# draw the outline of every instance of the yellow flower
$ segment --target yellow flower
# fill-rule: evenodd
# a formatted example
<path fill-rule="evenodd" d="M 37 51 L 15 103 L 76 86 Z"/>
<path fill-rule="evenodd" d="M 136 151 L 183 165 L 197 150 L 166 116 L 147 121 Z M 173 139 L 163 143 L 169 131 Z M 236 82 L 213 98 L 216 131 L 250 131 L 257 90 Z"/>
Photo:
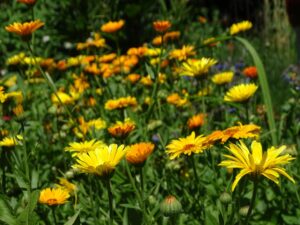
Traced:
<path fill-rule="evenodd" d="M 190 76 L 195 77 L 200 76 L 205 74 L 209 72 L 210 67 L 217 63 L 217 61 L 213 59 L 203 57 L 202 59 L 196 60 L 188 59 L 188 61 L 183 63 L 181 68 L 181 72 L 180 75 L 186 76 Z"/>
<path fill-rule="evenodd" d="M 277 184 L 279 184 L 279 179 L 280 174 L 286 177 L 294 183 L 295 183 L 294 179 L 286 173 L 285 169 L 280 166 L 286 164 L 295 159 L 288 154 L 282 154 L 287 146 L 282 146 L 278 148 L 272 147 L 263 152 L 261 144 L 259 142 L 253 141 L 251 145 L 251 153 L 245 144 L 241 140 L 240 143 L 236 145 L 231 143 L 227 148 L 233 155 L 223 155 L 228 159 L 221 162 L 218 166 L 223 166 L 229 168 L 236 168 L 241 170 L 237 175 L 232 185 L 232 190 L 233 192 L 240 179 L 248 174 L 255 178 L 258 176 L 262 175 L 271 180 Z"/>
<path fill-rule="evenodd" d="M 184 138 L 179 138 L 179 140 L 172 140 L 170 144 L 166 146 L 167 150 L 165 151 L 168 153 L 171 160 L 176 158 L 183 154 L 190 156 L 193 153 L 202 153 L 205 149 L 209 148 L 208 147 L 206 140 L 206 136 L 205 138 L 203 135 L 195 137 L 195 132 L 193 132 L 188 136 Z"/>
<path fill-rule="evenodd" d="M 234 86 L 227 91 L 224 97 L 224 101 L 233 102 L 244 102 L 250 99 L 250 97 L 252 97 L 256 91 L 258 87 L 258 86 L 252 83 L 248 84 L 242 84 Z"/>
<path fill-rule="evenodd" d="M 192 130 L 196 128 L 201 127 L 204 123 L 204 119 L 206 116 L 205 114 L 201 113 L 199 114 L 197 114 L 193 116 L 190 118 L 189 118 L 188 122 L 188 126 L 190 130 Z"/>
<path fill-rule="evenodd" d="M 172 24 L 171 25 L 170 21 L 164 20 L 162 21 L 157 21 L 153 22 L 153 27 L 157 32 L 161 32 L 162 33 L 166 31 L 170 28 Z"/>
<path fill-rule="evenodd" d="M 51 99 L 52 103 L 57 105 L 61 104 L 60 101 L 64 104 L 73 104 L 75 99 L 73 97 L 66 93 L 61 91 L 57 91 L 59 92 L 56 92 L 56 95 L 54 94 L 51 95 Z"/>
<path fill-rule="evenodd" d="M 6 64 L 9 65 L 16 65 L 22 63 L 23 63 L 24 58 L 26 57 L 24 52 L 22 52 L 16 55 L 14 55 L 7 59 Z"/>
<path fill-rule="evenodd" d="M 214 83 L 218 85 L 222 85 L 228 83 L 230 83 L 232 81 L 234 74 L 233 72 L 224 72 L 216 74 L 212 77 L 213 84 Z"/>
<path fill-rule="evenodd" d="M 88 127 L 94 129 L 98 130 L 106 128 L 106 121 L 100 118 L 96 119 L 93 119 L 88 121 Z"/>
<path fill-rule="evenodd" d="M 230 28 L 230 35 L 234 35 L 240 32 L 241 32 L 251 29 L 253 25 L 252 24 L 250 21 L 244 21 L 237 23 L 233 24 Z"/>
<path fill-rule="evenodd" d="M 120 109 L 130 106 L 133 107 L 137 106 L 137 101 L 135 97 L 127 96 L 129 97 L 122 97 L 118 99 L 112 99 L 108 100 L 105 104 L 105 109 L 109 110 Z"/>
<path fill-rule="evenodd" d="M 121 29 L 124 25 L 125 21 L 124 20 L 120 20 L 118 21 L 110 21 L 107 23 L 101 26 L 101 31 L 107 33 L 113 33 Z"/>
<path fill-rule="evenodd" d="M 163 40 L 162 36 L 157 36 L 153 38 L 152 43 L 153 45 L 158 46 L 162 44 L 162 40 Z"/>
<path fill-rule="evenodd" d="M 142 142 L 130 146 L 130 147 L 126 154 L 126 160 L 130 163 L 136 165 L 142 165 L 153 151 L 155 146 L 150 142 Z"/>
<path fill-rule="evenodd" d="M 40 192 L 39 201 L 42 204 L 46 204 L 50 206 L 65 204 L 67 200 L 70 196 L 68 191 L 63 188 L 48 188 L 44 189 Z"/>
<path fill-rule="evenodd" d="M 112 136 L 122 138 L 126 137 L 129 133 L 135 129 L 135 123 L 128 118 L 126 118 L 124 122 L 118 121 L 112 126 L 108 128 L 108 131 Z"/>
<path fill-rule="evenodd" d="M 116 144 L 112 144 L 108 146 L 106 145 L 105 145 L 92 151 L 78 155 L 77 154 L 76 163 L 78 164 L 73 165 L 73 168 L 78 169 L 82 172 L 84 173 L 88 173 L 95 174 L 99 176 L 109 176 L 114 170 L 117 164 L 119 163 L 126 153 L 128 147 L 125 148 L 124 145 L 117 146 Z"/>
<path fill-rule="evenodd" d="M 154 83 L 153 82 L 149 74 L 148 76 L 143 77 L 140 79 L 140 83 L 146 86 L 150 86 Z"/>
<path fill-rule="evenodd" d="M 12 146 L 20 145 L 22 140 L 23 140 L 23 136 L 21 135 L 17 135 L 14 137 L 6 137 L 1 141 L 0 142 L 0 146 L 9 147 L 14 147 Z"/>
<path fill-rule="evenodd" d="M 0 102 L 3 103 L 5 102 L 7 97 L 4 91 L 4 87 L 2 86 L 0 86 Z"/>
<path fill-rule="evenodd" d="M 105 144 L 101 141 L 97 141 L 94 139 L 90 140 L 92 141 L 76 142 L 69 143 L 69 146 L 64 148 L 64 150 L 77 153 L 85 153 L 90 151 L 94 151 L 95 149 L 100 147 L 104 145 Z"/>
<path fill-rule="evenodd" d="M 111 53 L 109 54 L 103 55 L 97 60 L 101 63 L 106 63 L 110 62 L 116 58 L 117 56 L 117 54 L 115 53 Z"/>
<path fill-rule="evenodd" d="M 17 106 L 12 109 L 13 113 L 18 117 L 22 115 L 24 112 L 23 106 L 20 104 L 17 105 Z"/>
<path fill-rule="evenodd" d="M 22 23 L 16 23 L 16 22 L 12 24 L 5 27 L 6 31 L 13 33 L 15 33 L 18 35 L 22 36 L 26 36 L 31 35 L 34 31 L 38 29 L 44 25 L 44 23 L 39 20 L 36 20 L 34 21 Z"/>
<path fill-rule="evenodd" d="M 177 93 L 173 93 L 169 95 L 166 100 L 167 100 L 168 103 L 176 106 L 179 107 L 186 105 L 188 103 L 188 99 L 186 98 L 181 98 L 179 94 Z"/>
<path fill-rule="evenodd" d="M 197 53 L 194 50 L 194 46 L 188 45 L 185 46 L 185 45 L 181 48 L 183 49 L 175 49 L 171 51 L 170 51 L 169 55 L 170 59 L 176 59 L 180 61 L 187 60 L 188 57 L 191 56 L 195 55 Z"/>
<path fill-rule="evenodd" d="M 83 118 L 82 116 L 78 118 L 79 123 L 78 127 L 75 127 L 74 130 L 75 134 L 80 138 L 83 138 L 90 129 L 99 130 L 106 128 L 106 122 L 102 119 L 101 118 L 95 119 L 89 121 L 85 121 L 84 116 Z"/>
<path fill-rule="evenodd" d="M 75 193 L 77 189 L 76 185 L 70 182 L 65 178 L 59 178 L 59 184 L 56 184 L 56 187 L 63 189 L 64 189 L 70 194 L 71 194 Z"/>

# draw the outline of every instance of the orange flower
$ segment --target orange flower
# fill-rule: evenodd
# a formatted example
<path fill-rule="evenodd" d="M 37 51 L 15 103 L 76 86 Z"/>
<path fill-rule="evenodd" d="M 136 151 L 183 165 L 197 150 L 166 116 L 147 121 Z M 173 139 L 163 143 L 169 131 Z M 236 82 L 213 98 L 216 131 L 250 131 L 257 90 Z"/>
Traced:
<path fill-rule="evenodd" d="M 108 132 L 113 136 L 119 138 L 124 138 L 129 135 L 129 133 L 135 129 L 135 123 L 133 122 L 128 118 L 126 118 L 124 122 L 118 121 L 112 126 L 108 128 Z"/>
<path fill-rule="evenodd" d="M 127 96 L 129 97 L 122 97 L 118 99 L 112 99 L 108 100 L 105 104 L 105 109 L 110 110 L 119 109 L 124 108 L 130 106 L 134 107 L 137 106 L 137 101 L 135 97 Z"/>
<path fill-rule="evenodd" d="M 195 115 L 190 118 L 189 118 L 188 122 L 188 126 L 190 130 L 192 130 L 196 128 L 201 127 L 204 123 L 205 114 L 201 113 L 196 115 Z"/>
<path fill-rule="evenodd" d="M 165 33 L 164 37 L 163 35 L 164 41 L 165 41 L 178 39 L 180 36 L 180 32 L 178 31 L 174 31 L 170 32 Z"/>
<path fill-rule="evenodd" d="M 171 25 L 170 21 L 164 20 L 162 21 L 157 21 L 153 22 L 153 26 L 156 31 L 159 32 L 163 33 L 164 32 L 168 30 L 171 26 Z"/>
<path fill-rule="evenodd" d="M 22 23 L 16 23 L 16 22 L 12 24 L 5 27 L 6 31 L 13 33 L 15 33 L 18 35 L 22 36 L 22 37 L 31 35 L 34 31 L 38 29 L 44 25 L 44 23 L 39 20 L 36 20 L 34 21 Z"/>
<path fill-rule="evenodd" d="M 257 78 L 258 74 L 257 72 L 257 68 L 254 66 L 248 66 L 250 67 L 246 67 L 243 71 L 243 74 L 248 77 L 251 78 Z"/>
<path fill-rule="evenodd" d="M 124 20 L 120 20 L 118 21 L 110 21 L 107 23 L 101 26 L 101 31 L 107 33 L 113 33 L 119 30 L 124 26 L 125 22 Z"/>
<path fill-rule="evenodd" d="M 129 74 L 126 78 L 126 80 L 129 80 L 133 85 L 135 83 L 140 79 L 141 75 L 137 74 Z"/>
<path fill-rule="evenodd" d="M 153 151 L 155 146 L 152 143 L 148 142 L 142 142 L 130 146 L 130 147 L 127 153 L 126 154 L 126 160 L 130 163 L 138 166 L 143 165 L 146 160 Z"/>
<path fill-rule="evenodd" d="M 205 24 L 207 22 L 207 18 L 203 16 L 199 16 L 198 19 L 198 20 L 201 24 Z"/>
<path fill-rule="evenodd" d="M 17 0 L 17 2 L 23 3 L 27 5 L 34 5 L 36 2 L 36 0 Z"/>

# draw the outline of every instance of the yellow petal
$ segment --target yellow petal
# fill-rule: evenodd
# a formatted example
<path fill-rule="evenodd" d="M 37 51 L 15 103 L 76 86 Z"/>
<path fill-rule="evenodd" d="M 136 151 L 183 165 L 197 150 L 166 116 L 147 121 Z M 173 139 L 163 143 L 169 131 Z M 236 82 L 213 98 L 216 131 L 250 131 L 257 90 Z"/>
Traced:
<path fill-rule="evenodd" d="M 240 171 L 235 178 L 234 182 L 233 182 L 231 190 L 233 191 L 231 192 L 233 192 L 236 186 L 242 177 L 251 172 L 251 171 L 247 169 L 244 169 Z"/>

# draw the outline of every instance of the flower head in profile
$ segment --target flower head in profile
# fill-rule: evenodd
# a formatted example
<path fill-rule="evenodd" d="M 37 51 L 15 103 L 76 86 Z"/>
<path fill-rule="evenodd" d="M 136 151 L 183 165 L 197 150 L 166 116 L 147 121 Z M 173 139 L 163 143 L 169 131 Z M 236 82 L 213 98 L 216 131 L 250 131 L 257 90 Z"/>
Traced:
<path fill-rule="evenodd" d="M 130 106 L 132 107 L 137 106 L 137 101 L 135 97 L 127 96 L 129 97 L 123 97 L 116 99 L 112 99 L 108 100 L 105 104 L 105 109 L 109 110 L 120 109 Z"/>
<path fill-rule="evenodd" d="M 193 132 L 188 136 L 184 138 L 180 138 L 177 140 L 172 140 L 170 144 L 166 146 L 166 152 L 168 153 L 171 160 L 176 158 L 183 154 L 190 156 L 193 153 L 197 154 L 198 153 L 202 153 L 205 149 L 209 148 L 206 141 L 206 137 L 202 136 L 204 135 L 198 136 L 196 138 L 195 132 Z"/>
<path fill-rule="evenodd" d="M 241 32 L 251 29 L 253 25 L 252 24 L 250 21 L 244 21 L 237 23 L 233 24 L 230 28 L 230 35 L 234 35 Z"/>
<path fill-rule="evenodd" d="M 233 72 L 224 72 L 216 74 L 212 77 L 212 82 L 218 85 L 223 85 L 231 82 L 233 78 L 234 74 Z"/>
<path fill-rule="evenodd" d="M 70 196 L 69 192 L 66 189 L 58 187 L 59 188 L 48 188 L 44 189 L 40 192 L 39 201 L 41 204 L 45 204 L 51 206 L 65 204 L 68 199 Z"/>
<path fill-rule="evenodd" d="M 290 177 L 282 166 L 289 163 L 293 158 L 288 154 L 284 154 L 284 150 L 286 149 L 286 146 L 282 146 L 278 148 L 272 147 L 263 152 L 262 146 L 260 142 L 253 141 L 251 145 L 251 152 L 248 148 L 241 140 L 240 143 L 236 145 L 231 143 L 227 148 L 232 155 L 224 155 L 227 159 L 222 161 L 219 165 L 224 167 L 236 169 L 240 169 L 240 171 L 235 178 L 231 189 L 233 192 L 238 183 L 245 175 L 249 175 L 255 178 L 261 175 L 271 180 L 277 184 L 279 184 L 278 178 L 282 175 L 286 177 L 295 184 L 294 178 Z"/>
<path fill-rule="evenodd" d="M 204 58 L 198 59 L 188 59 L 187 62 L 184 62 L 181 67 L 181 71 L 180 75 L 187 76 L 197 77 L 203 75 L 207 74 L 211 66 L 212 66 L 218 62 L 214 59 L 202 57 Z"/>
<path fill-rule="evenodd" d="M 258 74 L 257 72 L 257 68 L 254 66 L 248 66 L 250 67 L 246 67 L 243 71 L 243 73 L 245 76 L 254 79 L 252 78 L 257 78 Z"/>
<path fill-rule="evenodd" d="M 124 122 L 120 121 L 117 121 L 115 124 L 108 128 L 108 131 L 112 136 L 120 138 L 124 138 L 128 136 L 130 132 L 134 130 L 135 128 L 135 124 L 131 119 L 127 118 L 126 118 Z"/>
<path fill-rule="evenodd" d="M 13 137 L 6 137 L 2 140 L 0 142 L 0 146 L 7 147 L 12 147 L 18 145 L 20 145 L 23 139 L 23 136 L 21 135 L 17 135 Z"/>
<path fill-rule="evenodd" d="M 109 22 L 102 25 L 101 27 L 101 31 L 107 33 L 113 33 L 119 30 L 124 26 L 125 22 L 124 20 L 121 20 L 117 21 L 109 21 Z"/>
<path fill-rule="evenodd" d="M 171 26 L 172 25 L 170 21 L 166 20 L 161 20 L 153 22 L 153 27 L 155 30 L 156 31 L 162 33 L 167 31 Z"/>
<path fill-rule="evenodd" d="M 234 86 L 227 91 L 224 97 L 224 101 L 233 102 L 245 102 L 248 100 L 253 96 L 256 91 L 258 87 L 256 84 L 251 83 L 249 84 L 241 84 Z"/>
<path fill-rule="evenodd" d="M 198 113 L 200 114 L 197 114 L 193 116 L 190 118 L 189 119 L 187 123 L 188 124 L 188 128 L 191 130 L 193 130 L 202 126 L 204 123 L 205 122 L 204 119 L 206 115 L 202 113 Z"/>
<path fill-rule="evenodd" d="M 130 146 L 126 154 L 126 160 L 130 163 L 134 165 L 139 165 L 137 166 L 143 165 L 146 160 L 153 151 L 155 146 L 154 145 L 153 143 L 149 142 L 142 142 Z"/>
<path fill-rule="evenodd" d="M 94 139 L 90 140 L 92 141 L 75 142 L 69 143 L 69 146 L 65 147 L 65 151 L 75 152 L 75 156 L 77 154 L 87 153 L 87 152 L 95 150 L 95 149 L 100 147 L 104 145 L 106 145 L 101 141 L 97 141 Z"/>
<path fill-rule="evenodd" d="M 76 156 L 76 163 L 78 164 L 73 165 L 73 168 L 79 169 L 81 172 L 86 173 L 94 174 L 102 177 L 106 177 L 110 175 L 114 170 L 117 165 L 122 159 L 125 155 L 127 151 L 128 147 L 124 147 L 124 145 L 119 146 L 115 144 L 110 144 L 112 145 L 105 145 L 101 147 L 87 153 L 84 153 Z"/>
<path fill-rule="evenodd" d="M 13 33 L 14 33 L 23 37 L 31 35 L 32 33 L 44 25 L 44 23 L 39 20 L 36 20 L 34 21 L 22 23 L 18 23 L 16 22 L 12 24 L 5 27 L 6 31 Z"/>
<path fill-rule="evenodd" d="M 37 0 L 18 0 L 16 1 L 27 5 L 32 6 L 36 3 Z"/>

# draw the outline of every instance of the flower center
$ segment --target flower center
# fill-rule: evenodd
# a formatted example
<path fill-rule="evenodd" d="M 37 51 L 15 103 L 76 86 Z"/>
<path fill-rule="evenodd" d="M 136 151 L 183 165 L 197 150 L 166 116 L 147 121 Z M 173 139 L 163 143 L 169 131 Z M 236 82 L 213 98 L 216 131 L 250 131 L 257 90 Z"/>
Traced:
<path fill-rule="evenodd" d="M 186 144 L 183 148 L 184 151 L 186 151 L 190 150 L 195 147 L 195 144 Z"/>
<path fill-rule="evenodd" d="M 48 205 L 54 205 L 58 203 L 57 200 L 58 199 L 49 199 L 47 202 Z"/>

